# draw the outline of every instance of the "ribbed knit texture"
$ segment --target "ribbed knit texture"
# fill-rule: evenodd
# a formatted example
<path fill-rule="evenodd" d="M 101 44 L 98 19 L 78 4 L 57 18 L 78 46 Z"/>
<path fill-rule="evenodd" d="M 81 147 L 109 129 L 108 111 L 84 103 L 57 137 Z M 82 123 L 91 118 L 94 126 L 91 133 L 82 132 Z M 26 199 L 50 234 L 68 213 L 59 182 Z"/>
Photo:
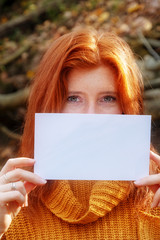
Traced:
<path fill-rule="evenodd" d="M 139 239 L 156 240 L 160 239 L 160 208 L 157 208 L 149 213 L 142 211 L 137 212 L 131 195 L 129 195 L 130 183 L 123 181 L 56 181 L 51 184 L 50 191 L 42 195 L 41 199 L 38 200 L 33 191 L 30 195 L 29 207 L 23 208 L 16 218 L 13 221 L 5 236 L 8 240 L 17 239 L 34 239 L 38 240 L 42 239 L 69 240 L 67 239 L 80 240 L 89 240 L 93 239 L 106 240 L 135 240 Z"/>

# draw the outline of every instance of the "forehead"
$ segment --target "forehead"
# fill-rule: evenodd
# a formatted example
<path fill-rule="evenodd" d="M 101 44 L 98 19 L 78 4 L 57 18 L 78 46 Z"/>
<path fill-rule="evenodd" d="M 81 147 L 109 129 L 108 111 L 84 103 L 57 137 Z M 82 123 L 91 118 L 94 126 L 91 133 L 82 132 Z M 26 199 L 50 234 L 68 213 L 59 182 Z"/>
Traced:
<path fill-rule="evenodd" d="M 96 89 L 102 88 L 102 89 L 107 87 L 108 88 L 116 88 L 116 74 L 112 67 L 108 65 L 100 65 L 100 66 L 92 68 L 87 68 L 83 69 L 79 68 L 71 70 L 67 77 L 68 85 L 68 90 L 72 90 L 74 88 L 85 88 L 83 89 L 90 88 L 98 88 Z"/>

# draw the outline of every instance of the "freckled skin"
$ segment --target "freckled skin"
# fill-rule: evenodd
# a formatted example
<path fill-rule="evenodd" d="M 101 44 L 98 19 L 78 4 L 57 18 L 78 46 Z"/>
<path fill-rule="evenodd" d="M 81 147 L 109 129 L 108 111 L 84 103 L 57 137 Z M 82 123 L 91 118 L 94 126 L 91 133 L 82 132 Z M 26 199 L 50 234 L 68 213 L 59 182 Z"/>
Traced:
<path fill-rule="evenodd" d="M 62 113 L 86 113 L 109 114 L 122 114 L 122 108 L 121 108 L 116 85 L 116 76 L 113 71 L 111 67 L 102 65 L 97 67 L 88 69 L 75 69 L 70 72 L 68 76 L 68 96 L 66 100 L 65 104 L 62 110 Z"/>

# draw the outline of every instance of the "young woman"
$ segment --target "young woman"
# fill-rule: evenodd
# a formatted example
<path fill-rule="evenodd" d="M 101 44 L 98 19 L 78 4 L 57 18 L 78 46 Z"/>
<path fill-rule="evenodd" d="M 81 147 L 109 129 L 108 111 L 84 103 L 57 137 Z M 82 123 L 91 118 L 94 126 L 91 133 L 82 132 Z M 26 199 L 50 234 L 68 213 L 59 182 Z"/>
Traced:
<path fill-rule="evenodd" d="M 81 30 L 64 35 L 55 41 L 46 53 L 41 62 L 32 86 L 23 137 L 20 152 L 21 158 L 10 159 L 3 168 L 0 174 L 0 232 L 2 239 L 71 239 L 75 240 L 82 239 L 154 239 L 160 239 L 160 177 L 157 170 L 160 165 L 160 157 L 151 151 L 151 175 L 135 182 L 121 181 L 47 181 L 31 172 L 21 168 L 31 167 L 36 163 L 33 159 L 34 129 L 34 112 L 86 113 L 109 114 L 143 114 L 143 87 L 142 78 L 132 53 L 126 42 L 111 33 L 99 34 L 95 31 Z"/>

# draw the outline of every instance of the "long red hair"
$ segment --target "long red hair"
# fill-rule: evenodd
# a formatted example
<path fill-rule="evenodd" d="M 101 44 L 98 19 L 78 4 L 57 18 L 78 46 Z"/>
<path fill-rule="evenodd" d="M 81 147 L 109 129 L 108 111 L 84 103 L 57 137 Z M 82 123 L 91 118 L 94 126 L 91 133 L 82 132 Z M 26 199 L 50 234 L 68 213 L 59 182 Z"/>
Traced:
<path fill-rule="evenodd" d="M 143 114 L 143 85 L 142 76 L 136 63 L 135 58 L 129 46 L 125 41 L 114 34 L 109 32 L 103 33 L 98 33 L 96 30 L 79 30 L 66 34 L 54 41 L 44 56 L 40 64 L 33 82 L 29 99 L 28 111 L 26 116 L 26 120 L 19 155 L 34 158 L 34 126 L 35 112 L 39 113 L 61 112 L 65 100 L 67 96 L 67 75 L 73 68 L 89 68 L 98 66 L 102 64 L 111 66 L 117 77 L 117 88 L 123 111 L 126 114 Z M 135 202 L 139 202 L 141 206 L 148 207 L 152 197 L 151 193 L 147 187 L 145 187 L 138 189 L 131 182 L 131 194 L 134 194 L 135 198 Z M 49 182 L 47 186 L 38 188 L 39 193 L 49 189 Z M 151 162 L 150 168 L 152 172 L 157 172 L 154 162 Z"/>
<path fill-rule="evenodd" d="M 135 59 L 131 50 L 127 43 L 122 39 L 112 33 L 107 32 L 105 33 L 99 33 L 93 30 L 85 30 L 79 30 L 64 35 L 54 41 L 44 56 L 40 64 L 33 82 L 29 99 L 28 111 L 26 117 L 26 121 L 19 155 L 33 158 L 34 146 L 34 118 L 35 112 L 60 112 L 62 108 L 65 97 L 66 99 L 67 89 L 67 76 L 68 72 L 75 68 L 89 68 L 97 66 L 101 64 L 110 64 L 116 73 L 117 79 L 117 86 L 122 107 L 125 114 L 143 114 L 143 102 L 142 95 L 143 91 L 142 76 L 136 64 Z"/>

